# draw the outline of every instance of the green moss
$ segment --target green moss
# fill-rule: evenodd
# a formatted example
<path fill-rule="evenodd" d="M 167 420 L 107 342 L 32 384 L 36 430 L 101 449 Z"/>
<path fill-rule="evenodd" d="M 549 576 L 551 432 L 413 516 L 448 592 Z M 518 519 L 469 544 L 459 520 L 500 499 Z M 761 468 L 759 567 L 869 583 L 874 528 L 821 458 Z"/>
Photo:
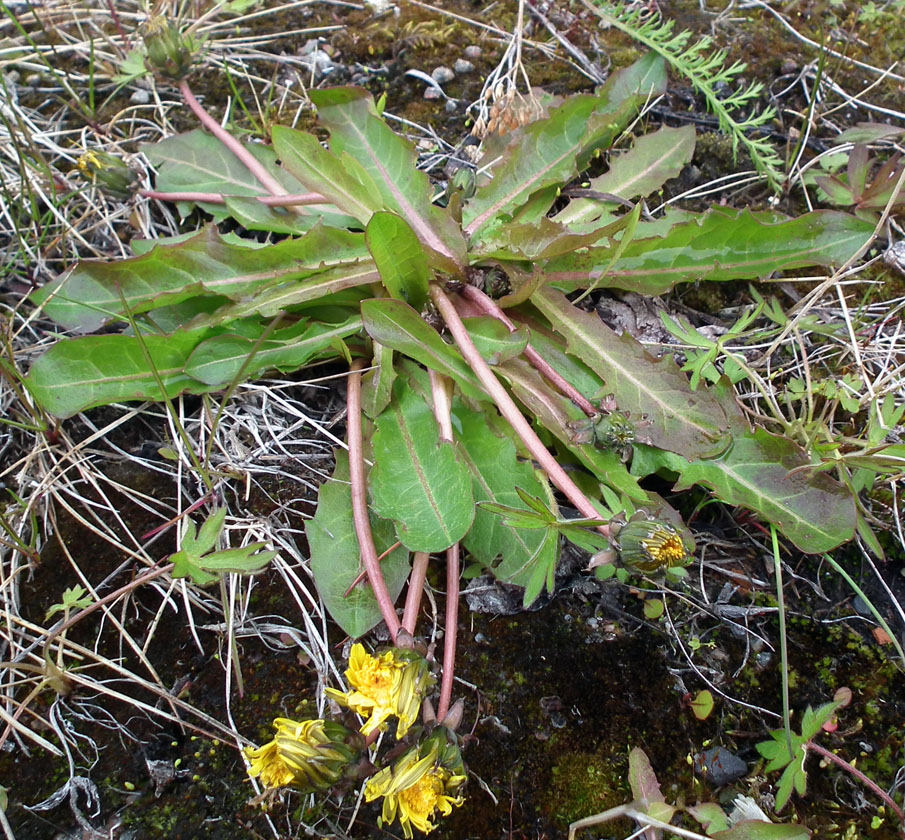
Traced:
<path fill-rule="evenodd" d="M 572 822 L 595 814 L 629 801 L 632 797 L 625 778 L 624 768 L 619 771 L 600 754 L 577 752 L 563 755 L 559 763 L 552 768 L 552 779 L 547 801 L 554 823 L 565 829 Z"/>

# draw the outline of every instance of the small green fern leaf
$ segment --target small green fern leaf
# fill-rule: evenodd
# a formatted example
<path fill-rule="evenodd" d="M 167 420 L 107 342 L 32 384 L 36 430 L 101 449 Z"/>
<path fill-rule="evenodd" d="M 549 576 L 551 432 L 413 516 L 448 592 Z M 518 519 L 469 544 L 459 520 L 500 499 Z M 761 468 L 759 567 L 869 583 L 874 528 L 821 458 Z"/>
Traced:
<path fill-rule="evenodd" d="M 713 40 L 708 35 L 689 45 L 692 35 L 688 29 L 674 34 L 675 21 L 664 19 L 657 14 L 646 14 L 631 8 L 618 9 L 609 3 L 598 0 L 596 4 L 586 3 L 609 25 L 618 29 L 661 56 L 679 73 L 685 76 L 696 90 L 703 95 L 711 112 L 718 118 L 720 129 L 731 137 L 734 156 L 740 143 L 747 151 L 757 171 L 766 177 L 772 188 L 778 189 L 782 179 L 782 161 L 772 144 L 767 139 L 751 137 L 748 132 L 769 122 L 777 114 L 772 105 L 759 114 L 750 114 L 739 122 L 732 113 L 750 107 L 763 91 L 762 83 L 754 82 L 722 97 L 716 93 L 718 86 L 731 85 L 748 65 L 739 61 L 727 66 L 727 50 L 712 50 Z"/>

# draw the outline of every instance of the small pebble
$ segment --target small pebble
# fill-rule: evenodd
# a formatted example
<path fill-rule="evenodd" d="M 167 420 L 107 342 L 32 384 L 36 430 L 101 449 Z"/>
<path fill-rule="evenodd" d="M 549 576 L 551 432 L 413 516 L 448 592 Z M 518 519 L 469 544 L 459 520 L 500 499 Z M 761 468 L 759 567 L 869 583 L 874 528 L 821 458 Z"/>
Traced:
<path fill-rule="evenodd" d="M 472 45 L 465 48 L 464 53 L 467 59 L 476 59 L 480 57 L 482 53 L 481 47 L 476 45 Z"/>
<path fill-rule="evenodd" d="M 457 112 L 458 108 L 456 101 L 452 99 L 447 99 L 444 107 L 446 112 L 451 114 Z"/>
<path fill-rule="evenodd" d="M 746 763 L 723 747 L 716 747 L 694 755 L 694 768 L 697 773 L 710 781 L 713 786 L 721 787 L 734 781 L 745 775 L 748 769 Z"/>
<path fill-rule="evenodd" d="M 430 86 L 425 89 L 423 96 L 425 100 L 438 100 L 443 96 L 442 91 L 435 87 Z"/>
<path fill-rule="evenodd" d="M 471 73 L 474 69 L 474 65 L 472 62 L 465 59 L 460 58 L 455 61 L 454 68 L 454 72 L 457 74 L 466 74 Z"/>
<path fill-rule="evenodd" d="M 25 77 L 25 85 L 32 87 L 37 87 L 41 82 L 41 75 L 38 73 L 32 73 Z"/>
<path fill-rule="evenodd" d="M 780 70 L 782 75 L 790 75 L 796 73 L 798 70 L 798 64 L 793 58 L 787 58 L 782 63 Z"/>
<path fill-rule="evenodd" d="M 150 102 L 151 96 L 149 91 L 142 89 L 137 89 L 130 95 L 130 102 L 139 105 L 145 105 Z"/>
<path fill-rule="evenodd" d="M 11 85 L 13 85 L 19 82 L 21 75 L 18 71 L 13 69 L 13 70 L 8 71 L 5 75 L 6 82 Z"/>
<path fill-rule="evenodd" d="M 435 81 L 442 85 L 443 84 L 453 80 L 455 77 L 454 71 L 448 67 L 444 66 L 439 66 L 432 71 L 431 76 Z"/>

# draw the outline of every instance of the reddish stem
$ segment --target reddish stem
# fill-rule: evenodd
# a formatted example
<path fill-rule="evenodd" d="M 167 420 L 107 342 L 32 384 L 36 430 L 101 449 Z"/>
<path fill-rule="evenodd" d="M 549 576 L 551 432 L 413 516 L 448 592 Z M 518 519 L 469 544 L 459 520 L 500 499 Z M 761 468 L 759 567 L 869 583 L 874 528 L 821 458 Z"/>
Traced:
<path fill-rule="evenodd" d="M 451 301 L 444 291 L 436 285 L 430 288 L 431 298 L 444 320 L 463 356 L 497 406 L 499 410 L 525 445 L 533 457 L 547 473 L 553 483 L 586 518 L 599 520 L 600 514 L 546 448 L 524 417 L 506 390 L 477 351 L 463 323 Z M 609 525 L 598 525 L 596 529 L 607 537 L 610 533 Z"/>
<path fill-rule="evenodd" d="M 344 593 L 343 597 L 348 597 L 355 588 L 357 586 L 367 578 L 367 571 L 362 571 L 353 581 Z M 388 556 L 401 546 L 401 541 L 396 541 L 396 542 L 379 555 L 377 559 L 378 563 L 380 563 Z"/>
<path fill-rule="evenodd" d="M 272 196 L 287 195 L 288 192 L 247 149 L 243 144 L 231 135 L 212 117 L 206 112 L 194 95 L 187 81 L 183 80 L 179 82 L 179 89 L 186 103 L 202 124 L 206 128 L 244 164 L 249 171 Z"/>
<path fill-rule="evenodd" d="M 805 745 L 807 749 L 836 764 L 857 779 L 879 797 L 896 815 L 901 823 L 905 825 L 905 813 L 889 795 L 872 780 L 859 770 L 840 757 L 812 741 L 808 741 Z"/>
<path fill-rule="evenodd" d="M 352 506 L 354 526 L 360 549 L 361 557 L 380 610 L 394 643 L 401 626 L 380 568 L 371 530 L 367 501 L 367 493 L 362 441 L 361 398 L 361 369 L 366 365 L 362 359 L 354 360 L 347 386 L 347 429 Z"/>
<path fill-rule="evenodd" d="M 193 192 L 168 192 L 142 189 L 138 191 L 141 196 L 162 201 L 175 202 L 183 201 L 190 202 L 200 202 L 216 204 L 226 204 L 226 196 L 219 193 Z M 265 205 L 278 207 L 287 206 L 330 204 L 329 200 L 320 194 L 314 193 L 299 194 L 244 196 L 229 196 L 233 197 L 246 197 L 253 198 Z"/>
<path fill-rule="evenodd" d="M 425 552 L 416 552 L 414 555 L 412 569 L 409 579 L 408 588 L 401 627 L 413 636 L 416 628 L 418 614 L 429 560 L 429 554 Z"/>
<path fill-rule="evenodd" d="M 48 633 L 43 643 L 42 648 L 45 659 L 49 659 L 50 647 L 54 640 L 81 620 L 102 607 L 144 584 L 172 571 L 174 567 L 174 563 L 168 563 L 163 566 L 154 567 L 141 575 L 72 615 L 56 629 Z M 13 727 L 13 723 L 8 723 L 0 735 L 0 749 L 4 745 Z M 13 715 L 13 720 L 17 720 L 26 709 L 26 705 L 20 705 Z"/>
<path fill-rule="evenodd" d="M 443 722 L 449 710 L 452 694 L 456 650 L 460 568 L 459 557 L 459 542 L 446 549 L 447 569 L 447 585 L 445 619 L 445 629 L 443 662 L 440 695 L 438 702 L 437 721 Z"/>
<path fill-rule="evenodd" d="M 526 359 L 555 387 L 589 417 L 596 417 L 599 413 L 587 399 L 568 382 L 529 344 L 522 353 Z M 517 328 L 504 312 L 492 299 L 479 289 L 473 286 L 464 285 L 459 293 L 479 308 L 482 312 L 502 322 L 511 332 L 515 332 Z"/>

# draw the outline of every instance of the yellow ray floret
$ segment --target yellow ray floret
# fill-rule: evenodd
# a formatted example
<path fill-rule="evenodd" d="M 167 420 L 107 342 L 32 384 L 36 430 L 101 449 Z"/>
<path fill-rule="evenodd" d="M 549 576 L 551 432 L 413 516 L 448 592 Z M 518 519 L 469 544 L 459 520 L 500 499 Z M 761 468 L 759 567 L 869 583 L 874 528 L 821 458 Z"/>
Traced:
<path fill-rule="evenodd" d="M 404 836 L 407 840 L 413 837 L 412 827 L 425 834 L 437 827 L 432 819 L 437 812 L 442 816 L 448 816 L 453 808 L 463 804 L 464 797 L 457 795 L 457 789 L 465 782 L 464 767 L 459 775 L 438 763 L 438 753 L 436 748 L 430 749 L 427 755 L 419 758 L 420 749 L 414 748 L 408 752 L 391 768 L 384 768 L 368 781 L 365 790 L 366 800 L 370 802 L 382 796 L 383 800 L 381 819 L 382 824 L 391 824 L 398 818 Z"/>
<path fill-rule="evenodd" d="M 301 722 L 278 717 L 273 723 L 277 733 L 272 741 L 259 748 L 246 747 L 244 753 L 250 764 L 248 775 L 259 779 L 266 788 L 276 788 L 290 785 L 306 791 L 323 790 L 329 788 L 341 778 L 349 766 L 358 759 L 362 745 L 360 736 L 335 722 L 318 719 Z"/>
<path fill-rule="evenodd" d="M 367 719 L 360 731 L 366 736 L 378 729 L 384 729 L 387 720 L 392 717 L 398 717 L 397 737 L 403 737 L 417 719 L 423 699 L 434 681 L 429 672 L 426 661 L 415 652 L 393 649 L 377 656 L 369 655 L 361 644 L 355 644 L 351 650 L 349 666 L 345 673 L 352 690 L 346 693 L 327 688 L 327 695 Z"/>

